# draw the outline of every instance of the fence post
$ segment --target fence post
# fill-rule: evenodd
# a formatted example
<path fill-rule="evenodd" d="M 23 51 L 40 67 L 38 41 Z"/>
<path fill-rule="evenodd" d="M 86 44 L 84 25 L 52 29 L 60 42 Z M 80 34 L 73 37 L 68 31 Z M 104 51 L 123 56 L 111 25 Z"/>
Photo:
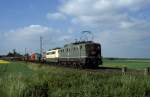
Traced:
<path fill-rule="evenodd" d="M 122 69 L 122 73 L 125 74 L 127 71 L 127 67 L 123 67 Z"/>
<path fill-rule="evenodd" d="M 144 70 L 144 75 L 148 75 L 150 71 L 150 67 L 146 67 Z"/>

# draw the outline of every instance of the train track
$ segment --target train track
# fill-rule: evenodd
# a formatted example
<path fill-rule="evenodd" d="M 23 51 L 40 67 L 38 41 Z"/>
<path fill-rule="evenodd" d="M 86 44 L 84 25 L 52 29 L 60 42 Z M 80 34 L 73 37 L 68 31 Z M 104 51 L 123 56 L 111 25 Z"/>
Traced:
<path fill-rule="evenodd" d="M 48 63 L 34 62 L 23 61 L 21 62 L 34 63 L 40 64 L 40 66 L 51 66 L 63 68 L 67 68 L 79 70 L 87 72 L 91 72 L 95 73 L 93 72 L 98 73 L 98 72 L 101 73 L 116 74 L 128 74 L 139 75 L 143 75 L 144 73 L 144 71 L 142 70 L 136 70 L 130 69 L 126 70 L 125 68 L 121 68 L 107 67 L 102 66 L 94 69 L 88 68 L 83 68 L 85 69 L 80 68 L 76 68 L 69 66 L 64 66 L 63 64 L 63 66 L 59 64 L 60 65 L 56 64 Z"/>
<path fill-rule="evenodd" d="M 70 66 L 66 66 L 58 64 L 47 63 L 43 62 L 45 63 L 37 61 L 32 62 L 30 61 L 21 61 L 24 62 L 29 63 L 33 63 L 42 64 L 39 66 L 52 66 L 64 68 L 68 68 L 81 70 L 89 72 L 96 72 L 109 73 L 121 73 L 122 72 L 122 68 L 118 68 L 108 67 L 104 67 L 102 66 L 94 69 L 88 68 L 86 68 L 82 69 L 84 68 L 79 68 Z M 12 61 L 16 61 L 18 60 L 14 60 Z M 11 61 L 10 59 L 9 61 Z"/>
<path fill-rule="evenodd" d="M 104 74 L 102 73 L 107 74 L 121 74 L 125 75 L 123 74 L 132 75 L 143 75 L 141 76 L 146 75 L 150 75 L 150 72 L 148 71 L 142 70 L 128 69 L 124 67 L 125 68 L 121 68 L 117 67 L 118 68 L 112 67 L 106 67 L 102 66 L 94 69 L 90 68 L 83 68 L 85 69 L 80 68 L 76 68 L 69 66 L 64 66 L 63 64 L 63 66 L 59 64 L 60 65 L 56 64 L 45 63 L 35 62 L 29 62 L 31 63 L 35 63 L 42 64 L 39 66 L 50 66 L 48 67 L 53 66 L 54 67 L 65 68 L 77 70 L 85 72 L 97 73 L 101 73 Z"/>
<path fill-rule="evenodd" d="M 47 66 L 61 67 L 61 68 L 71 68 L 71 69 L 78 69 L 78 70 L 87 71 L 87 72 L 101 72 L 101 73 L 122 73 L 122 68 L 115 68 L 115 67 L 104 67 L 104 66 L 98 67 L 98 68 L 76 68 L 71 66 L 64 66 L 64 65 L 60 65 L 60 64 L 59 65 L 58 64 L 50 64 L 50 63 L 40 63 L 40 64 L 42 64 Z M 35 62 L 34 62 L 35 63 Z M 37 63 L 37 62 L 36 63 Z M 39 62 L 38 62 L 39 63 Z"/>
<path fill-rule="evenodd" d="M 97 72 L 102 73 L 111 73 L 109 74 L 114 73 L 112 74 L 117 73 L 122 73 L 122 68 L 118 68 L 104 67 L 100 67 L 96 69 L 81 69 L 88 72 L 94 72 L 99 73 Z"/>

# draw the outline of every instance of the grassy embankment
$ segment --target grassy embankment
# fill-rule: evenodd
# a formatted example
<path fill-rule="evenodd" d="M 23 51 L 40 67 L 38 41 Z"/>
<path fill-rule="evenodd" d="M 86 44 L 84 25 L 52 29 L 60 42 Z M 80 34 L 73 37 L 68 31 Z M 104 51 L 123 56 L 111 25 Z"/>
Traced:
<path fill-rule="evenodd" d="M 0 75 L 0 96 L 3 97 L 150 97 L 150 76 L 134 75 L 111 74 L 97 73 L 87 72 L 83 70 L 79 70 L 68 68 L 54 67 L 50 67 L 42 66 L 39 64 L 34 64 L 18 62 L 11 62 L 9 63 L 0 65 L 1 70 Z M 1 69 L 4 68 L 6 69 Z"/>

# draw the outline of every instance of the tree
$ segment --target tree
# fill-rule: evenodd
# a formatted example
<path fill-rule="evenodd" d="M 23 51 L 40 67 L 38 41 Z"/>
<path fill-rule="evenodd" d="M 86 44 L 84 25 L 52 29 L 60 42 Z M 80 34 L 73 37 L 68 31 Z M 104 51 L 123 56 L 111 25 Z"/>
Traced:
<path fill-rule="evenodd" d="M 20 53 L 16 52 L 16 50 L 14 48 L 12 52 L 9 51 L 9 54 L 8 52 L 7 57 L 21 57 L 22 55 Z"/>

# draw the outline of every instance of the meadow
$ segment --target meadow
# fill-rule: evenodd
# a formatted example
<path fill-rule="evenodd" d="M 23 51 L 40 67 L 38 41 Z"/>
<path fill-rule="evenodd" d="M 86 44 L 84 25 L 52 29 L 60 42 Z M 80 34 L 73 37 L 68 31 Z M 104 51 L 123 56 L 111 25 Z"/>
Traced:
<path fill-rule="evenodd" d="M 150 97 L 150 76 L 148 75 L 137 75 L 121 74 L 90 72 L 71 68 L 67 68 L 50 66 L 44 66 L 40 64 L 27 63 L 23 62 L 10 62 L 6 63 L 0 64 L 0 97 Z M 115 67 L 122 66 L 123 61 L 117 64 L 115 64 L 115 60 L 114 59 L 111 63 L 110 60 L 104 60 L 104 65 L 106 66 L 110 66 Z M 130 67 L 133 63 L 128 62 L 131 64 L 124 64 L 127 66 L 131 68 L 133 68 L 134 65 Z M 147 64 L 142 67 L 140 66 L 134 68 L 136 69 L 141 69 L 148 65 Z"/>
<path fill-rule="evenodd" d="M 146 59 L 145 60 L 143 59 L 115 59 L 113 60 L 105 59 L 104 58 L 103 63 L 104 61 L 103 66 L 110 67 L 126 67 L 130 69 L 134 69 L 139 70 L 145 69 L 146 67 L 150 67 L 150 60 Z"/>

